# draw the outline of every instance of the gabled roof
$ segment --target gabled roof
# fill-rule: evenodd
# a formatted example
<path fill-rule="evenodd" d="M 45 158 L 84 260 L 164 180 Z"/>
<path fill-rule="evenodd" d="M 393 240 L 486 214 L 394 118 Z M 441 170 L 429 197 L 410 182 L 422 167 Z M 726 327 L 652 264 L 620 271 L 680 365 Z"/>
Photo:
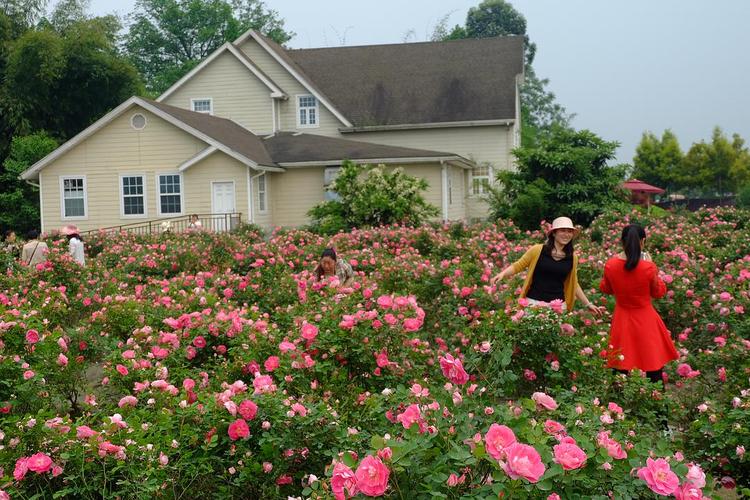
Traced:
<path fill-rule="evenodd" d="M 512 120 L 516 118 L 516 78 L 523 73 L 523 36 L 502 37 L 434 42 L 289 50 L 285 52 L 331 101 L 357 127 L 429 123 L 498 120 Z"/>
<path fill-rule="evenodd" d="M 278 132 L 273 135 L 265 137 L 263 141 L 271 156 L 278 165 L 286 167 L 319 164 L 331 165 L 340 163 L 344 158 L 359 162 L 366 161 L 385 163 L 401 161 L 418 162 L 427 162 L 448 161 L 459 163 L 463 166 L 471 166 L 471 162 L 453 153 L 441 152 L 411 148 L 384 145 L 301 133 L 285 132 Z"/>
<path fill-rule="evenodd" d="M 231 43 L 227 42 L 217 49 L 199 64 L 176 82 L 156 99 L 161 102 L 178 89 L 195 75 L 202 70 L 224 52 L 228 52 L 236 58 L 270 90 L 272 98 L 286 98 L 287 96 L 279 86 L 259 68 L 240 50 Z"/>
<path fill-rule="evenodd" d="M 455 154 L 416 149 L 374 144 L 307 134 L 291 133 L 278 133 L 263 139 L 231 120 L 192 111 L 139 97 L 132 97 L 23 172 L 20 177 L 26 180 L 37 178 L 39 171 L 88 138 L 134 106 L 139 106 L 206 143 L 207 147 L 177 167 L 183 171 L 214 153 L 220 151 L 254 169 L 264 171 L 284 172 L 284 165 L 297 166 L 339 164 L 346 159 L 357 161 L 369 160 L 386 163 L 401 161 L 409 163 L 431 161 L 449 161 L 463 167 L 472 166 L 471 162 Z"/>

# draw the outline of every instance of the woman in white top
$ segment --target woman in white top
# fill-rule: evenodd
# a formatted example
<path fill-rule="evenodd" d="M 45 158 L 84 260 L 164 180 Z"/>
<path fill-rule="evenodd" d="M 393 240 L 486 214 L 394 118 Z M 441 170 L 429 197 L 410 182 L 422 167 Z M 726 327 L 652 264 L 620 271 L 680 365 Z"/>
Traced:
<path fill-rule="evenodd" d="M 68 238 L 69 244 L 69 251 L 74 260 L 82 266 L 85 266 L 84 248 L 84 244 L 78 229 L 75 225 L 68 225 L 62 228 L 61 233 Z"/>

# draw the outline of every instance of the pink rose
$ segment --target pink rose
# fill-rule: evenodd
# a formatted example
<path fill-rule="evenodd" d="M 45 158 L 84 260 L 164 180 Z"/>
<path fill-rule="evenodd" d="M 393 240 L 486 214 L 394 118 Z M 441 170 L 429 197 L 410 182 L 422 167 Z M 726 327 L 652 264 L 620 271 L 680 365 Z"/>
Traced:
<path fill-rule="evenodd" d="M 193 345 L 197 348 L 205 348 L 207 344 L 205 338 L 202 336 L 197 336 L 192 341 Z"/>
<path fill-rule="evenodd" d="M 558 405 L 553 398 L 546 394 L 541 392 L 536 392 L 532 394 L 532 399 L 536 402 L 538 407 L 544 408 L 548 410 L 553 410 L 557 409 Z"/>
<path fill-rule="evenodd" d="M 419 405 L 415 404 L 412 404 L 402 413 L 396 417 L 396 421 L 401 423 L 405 429 L 409 429 L 414 423 L 419 421 L 422 417 Z"/>
<path fill-rule="evenodd" d="M 453 383 L 460 385 L 464 384 L 469 381 L 469 376 L 464 369 L 461 360 L 447 353 L 444 357 L 440 356 L 439 360 L 443 375 Z"/>
<path fill-rule="evenodd" d="M 50 457 L 43 453 L 37 453 L 28 458 L 27 466 L 29 470 L 39 473 L 44 473 L 50 470 L 53 466 L 53 462 Z"/>
<path fill-rule="evenodd" d="M 40 337 L 38 333 L 36 329 L 31 329 L 26 332 L 26 337 L 25 335 L 26 341 L 30 344 L 34 344 L 40 341 Z"/>
<path fill-rule="evenodd" d="M 249 429 L 245 420 L 241 419 L 237 419 L 229 426 L 228 430 L 228 434 L 231 440 L 235 441 L 239 439 L 243 439 L 249 436 Z"/>
<path fill-rule="evenodd" d="M 504 425 L 500 425 L 493 423 L 489 429 L 485 436 L 485 442 L 486 450 L 495 460 L 502 460 L 504 457 L 504 450 L 508 447 L 516 442 L 516 438 L 512 430 L 508 427 Z"/>
<path fill-rule="evenodd" d="M 16 462 L 13 475 L 16 481 L 21 481 L 25 476 L 28 470 L 28 457 L 20 457 Z"/>
<path fill-rule="evenodd" d="M 658 494 L 667 496 L 673 494 L 679 485 L 679 480 L 675 473 L 671 471 L 669 463 L 662 458 L 656 460 L 647 457 L 646 466 L 637 470 L 637 475 L 641 480 L 645 481 L 650 489 Z"/>
<path fill-rule="evenodd" d="M 337 461 L 334 464 L 331 480 L 331 489 L 336 500 L 345 500 L 347 496 L 352 497 L 356 496 L 358 492 L 357 483 L 354 472 L 347 466 L 341 462 Z"/>
<path fill-rule="evenodd" d="M 546 469 L 539 454 L 534 447 L 516 442 L 504 449 L 505 457 L 505 461 L 500 463 L 502 467 L 511 479 L 516 479 L 523 478 L 532 483 L 536 483 L 544 473 Z"/>
<path fill-rule="evenodd" d="M 116 370 L 119 374 L 123 376 L 127 376 L 129 372 L 127 368 L 123 365 L 119 364 L 116 365 Z"/>
<path fill-rule="evenodd" d="M 706 483 L 706 476 L 699 465 L 690 463 L 688 465 L 688 472 L 685 477 L 686 482 L 689 482 L 693 485 L 699 488 L 705 487 Z"/>
<path fill-rule="evenodd" d="M 550 419 L 547 419 L 544 424 L 544 429 L 546 433 L 553 435 L 565 432 L 565 427 L 558 422 Z"/>
<path fill-rule="evenodd" d="M 577 469 L 583 466 L 587 460 L 587 456 L 583 450 L 575 444 L 569 443 L 561 443 L 553 447 L 553 450 L 555 461 L 562 466 L 564 470 L 572 470 Z"/>
<path fill-rule="evenodd" d="M 381 308 L 388 309 L 392 307 L 393 303 L 391 296 L 386 295 L 382 295 L 377 299 L 377 303 Z"/>
<path fill-rule="evenodd" d="M 249 400 L 244 400 L 239 404 L 238 410 L 241 416 L 246 420 L 250 420 L 254 419 L 257 413 L 258 407 L 253 401 Z"/>
<path fill-rule="evenodd" d="M 76 433 L 76 437 L 79 439 L 88 439 L 97 435 L 98 433 L 87 426 L 83 425 L 77 428 Z"/>
<path fill-rule="evenodd" d="M 301 336 L 305 339 L 309 341 L 313 341 L 318 334 L 318 328 L 314 325 L 309 323 L 305 323 L 302 327 L 301 332 Z"/>
<path fill-rule="evenodd" d="M 138 401 L 136 397 L 130 395 L 128 396 L 123 396 L 118 403 L 118 407 L 122 408 L 126 406 L 130 406 L 134 407 L 136 406 Z"/>
<path fill-rule="evenodd" d="M 64 367 L 65 366 L 67 366 L 68 362 L 68 358 L 63 353 L 59 353 L 58 356 L 57 360 L 57 364 Z"/>
<path fill-rule="evenodd" d="M 702 500 L 705 498 L 700 487 L 697 487 L 686 481 L 684 484 L 676 489 L 673 494 L 674 494 L 676 500 Z"/>
<path fill-rule="evenodd" d="M 390 471 L 380 459 L 371 455 L 367 455 L 360 463 L 355 473 L 356 485 L 360 492 L 367 496 L 382 496 L 387 487 Z"/>
<path fill-rule="evenodd" d="M 422 321 L 416 318 L 408 318 L 403 321 L 403 327 L 405 331 L 410 332 L 418 331 L 422 325 Z"/>
<path fill-rule="evenodd" d="M 269 356 L 264 363 L 264 367 L 266 371 L 271 372 L 278 368 L 280 365 L 280 360 L 278 356 Z"/>

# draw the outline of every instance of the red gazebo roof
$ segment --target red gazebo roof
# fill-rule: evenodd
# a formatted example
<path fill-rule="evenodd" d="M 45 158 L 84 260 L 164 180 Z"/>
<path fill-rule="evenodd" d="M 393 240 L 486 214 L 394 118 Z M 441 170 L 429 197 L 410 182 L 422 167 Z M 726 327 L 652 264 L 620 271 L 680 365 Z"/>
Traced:
<path fill-rule="evenodd" d="M 631 179 L 621 184 L 621 188 L 622 187 L 631 191 L 638 191 L 646 193 L 661 194 L 665 192 L 665 190 L 661 188 L 650 185 L 637 179 Z"/>

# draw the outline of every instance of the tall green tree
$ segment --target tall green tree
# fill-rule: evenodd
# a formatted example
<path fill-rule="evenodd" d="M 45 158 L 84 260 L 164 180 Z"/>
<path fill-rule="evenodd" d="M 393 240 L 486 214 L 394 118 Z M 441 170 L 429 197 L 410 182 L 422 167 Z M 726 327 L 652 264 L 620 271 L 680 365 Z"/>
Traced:
<path fill-rule="evenodd" d="M 464 26 L 456 26 L 441 39 L 481 38 L 512 35 L 524 36 L 525 56 L 525 82 L 521 89 L 522 145 L 534 145 L 540 137 L 558 128 L 570 128 L 570 122 L 573 116 L 557 101 L 555 94 L 548 89 L 549 80 L 538 77 L 532 65 L 537 49 L 527 34 L 527 23 L 525 17 L 513 7 L 511 3 L 504 0 L 483 0 L 478 6 L 470 9 Z M 437 40 L 448 30 L 444 29 L 445 17 L 434 30 L 432 38 Z"/>
<path fill-rule="evenodd" d="M 38 189 L 19 179 L 19 175 L 30 166 L 54 150 L 58 145 L 56 141 L 44 133 L 37 133 L 27 136 L 14 138 L 10 149 L 10 153 L 3 165 L 3 169 L 0 175 L 0 182 L 3 187 L 0 197 L 0 226 L 4 230 L 9 228 L 18 231 L 26 231 L 33 228 L 37 228 L 40 217 L 39 206 Z"/>
<path fill-rule="evenodd" d="M 489 201 L 494 217 L 510 217 L 521 227 L 528 229 L 538 228 L 541 220 L 550 220 L 561 215 L 571 216 L 577 223 L 587 224 L 608 208 L 623 203 L 623 194 L 618 186 L 623 180 L 624 171 L 623 167 L 609 167 L 606 162 L 613 159 L 619 143 L 606 141 L 587 130 L 576 131 L 560 128 L 541 138 L 537 145 L 518 148 L 513 151 L 517 161 L 517 171 L 502 171 L 498 176 L 499 186 L 492 187 Z"/>
<path fill-rule="evenodd" d="M 676 136 L 671 130 L 664 130 L 660 141 L 652 132 L 644 132 L 641 140 L 636 149 L 636 153 L 633 160 L 633 177 L 653 185 L 664 188 L 668 191 L 675 191 L 685 185 L 686 181 L 685 173 L 682 167 L 684 156 Z"/>
<path fill-rule="evenodd" d="M 0 101 L 0 110 L 7 116 L 15 134 L 26 135 L 38 130 L 45 130 L 54 137 L 63 140 L 71 137 L 132 95 L 141 93 L 143 88 L 136 70 L 117 50 L 112 17 L 88 19 L 71 23 L 62 35 L 50 28 L 28 31 L 10 45 Z"/>
<path fill-rule="evenodd" d="M 690 174 L 686 179 L 687 185 L 702 195 L 724 195 L 731 192 L 736 192 L 750 180 L 750 155 L 744 141 L 738 134 L 734 134 L 731 141 L 724 133 L 720 127 L 715 127 L 712 134 L 711 142 L 701 141 L 692 145 L 685 157 L 683 164 L 683 169 Z"/>
<path fill-rule="evenodd" d="M 279 43 L 286 43 L 294 34 L 283 29 L 284 22 L 275 11 L 267 9 L 261 0 L 203 0 L 137 0 L 130 28 L 125 41 L 127 53 L 145 79 L 148 90 L 155 95 L 160 94 L 225 42 L 234 40 L 249 28 L 257 29 Z"/>

